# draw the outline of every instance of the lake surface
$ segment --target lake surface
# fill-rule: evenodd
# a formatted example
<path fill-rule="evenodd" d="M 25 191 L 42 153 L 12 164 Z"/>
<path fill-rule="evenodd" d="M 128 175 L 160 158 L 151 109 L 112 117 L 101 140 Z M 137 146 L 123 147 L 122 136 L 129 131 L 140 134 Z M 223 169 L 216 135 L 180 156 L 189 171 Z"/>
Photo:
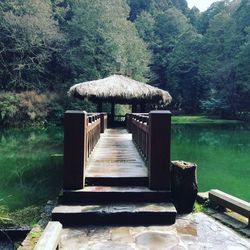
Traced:
<path fill-rule="evenodd" d="M 63 142 L 63 136 L 62 129 L 56 128 L 51 128 L 49 129 L 11 129 L 0 131 L 0 206 L 4 205 L 11 211 L 33 205 L 43 205 L 50 199 L 55 199 L 60 191 L 62 179 L 62 168 L 63 158 L 62 154 Z"/>
<path fill-rule="evenodd" d="M 197 174 L 198 172 L 198 177 L 199 191 L 207 191 L 214 188 L 218 189 L 246 200 L 250 202 L 250 125 L 244 124 L 187 124 L 183 125 L 174 125 L 172 131 L 172 160 L 182 160 L 194 162 L 198 165 Z"/>
<path fill-rule="evenodd" d="M 43 205 L 50 199 L 55 199 L 60 191 L 62 183 L 63 149 L 63 133 L 62 128 L 51 128 L 47 129 L 12 129 L 0 131 L 0 205 L 6 205 L 11 211 L 31 205 Z M 216 188 L 234 195 L 249 201 L 250 199 L 250 186 L 249 182 L 250 172 L 250 126 L 246 125 L 238 124 L 219 125 L 215 124 L 188 124 L 186 125 L 173 125 L 172 132 L 172 160 L 182 160 L 195 162 L 198 166 L 198 179 L 200 191 L 206 191 L 212 188 Z"/>

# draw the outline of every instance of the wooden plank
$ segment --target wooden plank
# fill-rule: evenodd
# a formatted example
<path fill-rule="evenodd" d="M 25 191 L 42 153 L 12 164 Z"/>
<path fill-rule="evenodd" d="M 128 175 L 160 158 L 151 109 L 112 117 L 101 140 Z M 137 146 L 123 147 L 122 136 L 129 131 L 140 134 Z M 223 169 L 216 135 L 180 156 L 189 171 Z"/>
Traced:
<path fill-rule="evenodd" d="M 87 164 L 87 169 L 86 176 L 89 177 L 147 177 L 147 168 L 144 162 L 136 148 L 132 140 L 132 135 L 127 133 L 126 129 L 107 129 L 104 134 L 102 134 L 100 139 L 96 147 Z"/>
<path fill-rule="evenodd" d="M 86 178 L 86 182 L 88 185 L 99 186 L 120 186 L 124 187 L 131 186 L 147 186 L 148 184 L 148 177 L 140 177 L 142 176 L 136 177 L 118 177 L 116 176 L 112 177 L 108 176 L 106 177 L 102 177 L 98 176 L 100 177 L 88 177 Z"/>
<path fill-rule="evenodd" d="M 62 228 L 62 224 L 59 222 L 55 221 L 53 222 L 49 222 L 44 231 L 42 235 L 36 245 L 34 249 L 37 250 L 53 250 L 57 249 L 58 245 L 59 245 Z"/>
<path fill-rule="evenodd" d="M 209 198 L 212 202 L 216 203 L 221 206 L 227 208 L 231 209 L 231 210 L 240 214 L 250 219 L 250 203 L 240 199 L 228 194 L 223 192 L 219 190 L 214 189 L 209 191 Z"/>

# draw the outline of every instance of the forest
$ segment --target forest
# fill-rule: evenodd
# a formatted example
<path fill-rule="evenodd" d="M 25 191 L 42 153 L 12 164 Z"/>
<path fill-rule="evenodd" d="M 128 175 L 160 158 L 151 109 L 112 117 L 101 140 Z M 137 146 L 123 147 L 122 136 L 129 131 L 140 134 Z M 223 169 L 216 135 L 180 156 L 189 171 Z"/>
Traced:
<path fill-rule="evenodd" d="M 70 86 L 76 83 L 105 77 L 118 72 L 169 91 L 173 98 L 170 109 L 177 113 L 186 114 L 198 114 L 202 113 L 229 118 L 248 119 L 250 108 L 250 0 L 227 0 L 214 3 L 207 11 L 201 12 L 196 8 L 189 9 L 186 0 L 35 0 L 1 0 L 0 5 L 0 125 L 5 126 L 14 124 L 18 125 L 18 121 L 23 121 L 37 123 L 45 123 L 49 121 L 60 121 L 66 108 L 77 107 L 82 107 L 82 103 L 70 100 L 66 93 Z M 89 108 L 93 108 L 90 103 L 84 102 Z"/>

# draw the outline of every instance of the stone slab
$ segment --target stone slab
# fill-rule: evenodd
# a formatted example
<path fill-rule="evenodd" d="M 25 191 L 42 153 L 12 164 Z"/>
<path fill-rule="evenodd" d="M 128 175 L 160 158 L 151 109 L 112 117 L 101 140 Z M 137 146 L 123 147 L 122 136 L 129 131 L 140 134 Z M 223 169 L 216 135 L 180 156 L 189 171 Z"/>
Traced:
<path fill-rule="evenodd" d="M 125 224 L 126 225 L 153 225 L 172 224 L 175 222 L 176 212 L 175 207 L 170 203 L 144 203 L 130 204 L 114 203 L 116 204 L 104 205 L 87 205 L 83 206 L 65 205 L 60 205 L 54 208 L 52 212 L 52 220 L 56 221 L 60 221 L 64 225 L 86 225 L 90 224 L 113 225 Z"/>
<path fill-rule="evenodd" d="M 178 217 L 175 224 L 168 226 L 135 226 L 131 227 L 121 226 L 93 226 L 69 228 L 64 228 L 62 234 L 61 239 L 62 249 L 73 250 L 83 249 L 94 250 L 100 249 L 103 250 L 133 250 L 162 250 L 175 249 L 182 250 L 205 249 L 222 250 L 220 249 L 233 250 L 235 249 L 244 250 L 250 249 L 250 240 L 236 233 L 209 216 L 201 213 L 192 214 Z"/>
<path fill-rule="evenodd" d="M 130 203 L 139 202 L 166 202 L 170 201 L 171 193 L 167 191 L 153 191 L 145 187 L 127 187 L 105 186 L 88 186 L 83 189 L 77 190 L 64 190 L 61 202 L 64 204 L 87 204 L 85 203 L 92 204 L 97 204 L 102 203 L 100 204 L 115 202 L 121 202 L 125 203 L 126 202 Z"/>

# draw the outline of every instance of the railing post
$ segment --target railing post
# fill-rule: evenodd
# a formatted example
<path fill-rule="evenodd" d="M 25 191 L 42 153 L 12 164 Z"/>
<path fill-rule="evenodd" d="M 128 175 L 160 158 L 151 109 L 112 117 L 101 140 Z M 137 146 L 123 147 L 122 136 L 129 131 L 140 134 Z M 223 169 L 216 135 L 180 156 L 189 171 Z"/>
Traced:
<path fill-rule="evenodd" d="M 127 113 L 125 117 L 126 125 L 126 126 L 128 133 L 131 133 L 131 129 L 132 123 L 131 125 L 132 120 L 130 119 L 132 119 L 132 115 L 129 113 Z"/>
<path fill-rule="evenodd" d="M 105 117 L 106 113 L 100 113 L 100 133 L 104 133 L 105 131 Z"/>
<path fill-rule="evenodd" d="M 84 111 L 66 111 L 64 119 L 64 176 L 63 189 L 72 189 L 74 190 L 83 188 L 85 179 L 84 176 L 84 170 L 87 157 L 86 153 L 87 151 L 87 113 Z"/>
<path fill-rule="evenodd" d="M 170 190 L 170 152 L 171 130 L 171 111 L 151 111 L 149 114 L 149 146 L 148 150 L 149 156 L 148 164 L 149 172 L 149 188 L 155 190 Z"/>

